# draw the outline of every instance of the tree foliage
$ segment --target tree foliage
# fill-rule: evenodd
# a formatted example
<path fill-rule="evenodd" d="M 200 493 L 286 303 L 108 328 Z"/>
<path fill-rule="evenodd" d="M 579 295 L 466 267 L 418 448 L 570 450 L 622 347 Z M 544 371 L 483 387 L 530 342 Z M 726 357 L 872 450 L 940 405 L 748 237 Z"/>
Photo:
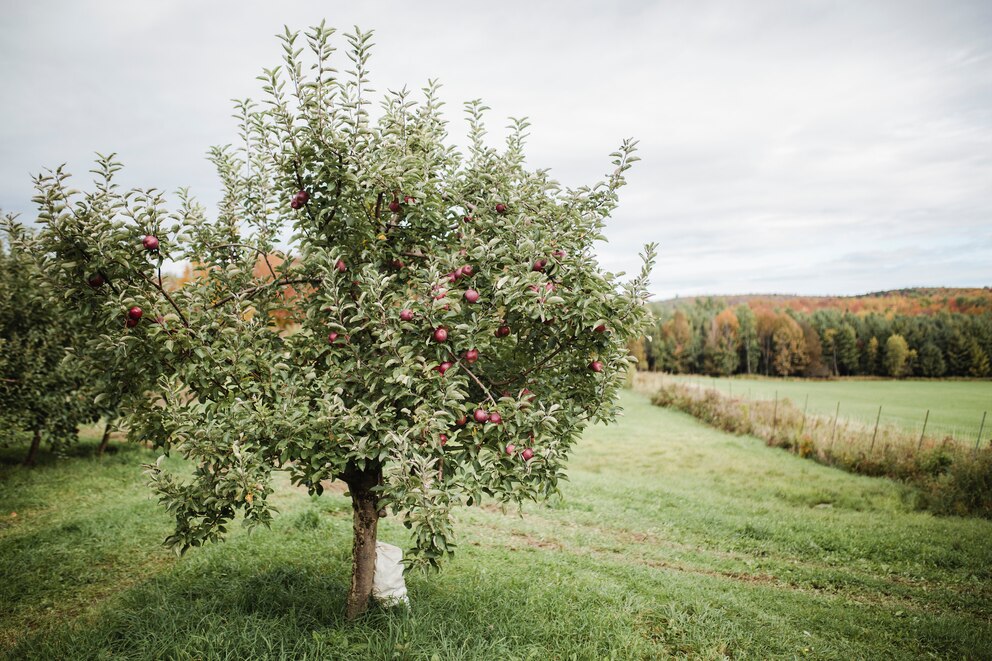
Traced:
<path fill-rule="evenodd" d="M 6 247 L 0 240 L 0 443 L 10 443 L 20 431 L 32 434 L 32 442 L 24 464 L 33 465 L 41 441 L 48 442 L 57 452 L 75 441 L 79 425 L 92 421 L 98 416 L 93 401 L 93 380 L 84 365 L 72 359 L 71 349 L 78 331 L 71 305 L 52 297 L 52 292 L 38 270 L 33 259 L 16 244 Z M 13 217 L 6 217 L 5 223 L 13 222 Z"/>

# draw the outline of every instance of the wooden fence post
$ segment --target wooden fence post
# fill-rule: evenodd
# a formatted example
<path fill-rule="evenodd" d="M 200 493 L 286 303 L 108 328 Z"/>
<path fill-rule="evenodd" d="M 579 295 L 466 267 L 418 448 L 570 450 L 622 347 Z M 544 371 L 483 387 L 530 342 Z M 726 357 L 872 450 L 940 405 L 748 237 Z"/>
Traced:
<path fill-rule="evenodd" d="M 806 394 L 803 412 L 803 417 L 800 430 L 799 431 L 800 436 L 803 433 L 805 426 L 807 418 L 808 401 L 809 397 L 808 393 Z"/>
<path fill-rule="evenodd" d="M 832 429 L 831 440 L 829 450 L 831 450 L 834 443 L 836 430 L 837 422 L 839 415 L 840 402 L 838 401 L 835 413 L 835 417 L 833 423 Z"/>
<path fill-rule="evenodd" d="M 869 454 L 872 454 L 874 445 L 875 445 L 882 407 L 880 405 L 878 412 L 875 425 L 872 439 L 870 447 Z"/>
<path fill-rule="evenodd" d="M 918 445 L 917 452 L 919 452 L 922 446 L 929 416 L 929 408 L 926 412 L 925 418 Z"/>
<path fill-rule="evenodd" d="M 777 427 L 777 406 L 778 402 L 777 393 L 777 389 L 775 392 L 775 399 L 773 413 L 773 438 L 775 434 Z"/>
<path fill-rule="evenodd" d="M 980 427 L 976 441 L 975 450 L 977 453 L 984 428 L 984 426 L 987 414 L 987 411 L 983 412 L 983 417 L 981 422 Z"/>

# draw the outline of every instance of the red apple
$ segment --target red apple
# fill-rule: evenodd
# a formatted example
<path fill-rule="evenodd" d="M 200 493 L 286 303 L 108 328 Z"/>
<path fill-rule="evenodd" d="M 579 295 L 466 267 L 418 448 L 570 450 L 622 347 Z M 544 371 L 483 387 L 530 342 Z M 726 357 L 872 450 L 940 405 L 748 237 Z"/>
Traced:
<path fill-rule="evenodd" d="M 346 264 L 343 260 L 339 259 L 335 264 L 335 268 L 338 272 L 343 273 L 347 270 Z"/>
<path fill-rule="evenodd" d="M 444 277 L 446 277 L 449 283 L 454 283 L 458 280 L 460 276 L 455 272 L 450 272 Z"/>
<path fill-rule="evenodd" d="M 405 204 L 409 204 L 414 203 L 416 202 L 415 198 L 414 198 L 410 196 L 404 196 L 403 200 Z"/>
<path fill-rule="evenodd" d="M 477 409 L 473 415 L 473 419 L 478 423 L 483 423 L 489 420 L 490 417 L 488 412 L 483 409 Z"/>
<path fill-rule="evenodd" d="M 443 433 L 439 435 L 440 444 L 442 447 L 445 446 L 448 441 L 448 439 L 447 435 Z"/>
<path fill-rule="evenodd" d="M 458 427 L 465 426 L 467 423 L 467 418 L 465 415 L 461 415 L 455 422 L 456 426 L 460 426 Z"/>
<path fill-rule="evenodd" d="M 503 203 L 499 203 L 495 205 L 495 209 L 497 213 L 502 214 L 506 213 L 506 207 Z"/>
<path fill-rule="evenodd" d="M 412 310 L 408 309 L 404 309 L 400 311 L 399 316 L 402 321 L 407 322 L 412 321 L 414 314 Z"/>
<path fill-rule="evenodd" d="M 106 282 L 104 277 L 100 273 L 96 273 L 88 279 L 88 285 L 92 288 L 97 289 L 103 286 Z"/>
<path fill-rule="evenodd" d="M 473 267 L 470 265 L 464 265 L 460 269 L 464 277 L 470 277 L 473 273 Z"/>
<path fill-rule="evenodd" d="M 397 199 L 393 199 L 388 206 L 389 210 L 394 213 L 399 213 L 401 209 L 401 205 Z"/>
<path fill-rule="evenodd" d="M 514 444 L 510 443 L 505 446 L 505 451 L 507 455 L 513 455 L 516 449 L 516 447 Z"/>
<path fill-rule="evenodd" d="M 139 319 L 135 318 L 127 317 L 125 323 L 127 328 L 133 328 L 138 324 L 139 320 Z"/>
<path fill-rule="evenodd" d="M 127 315 L 130 318 L 136 320 L 140 320 L 143 315 L 143 311 L 140 307 L 134 306 L 129 309 Z"/>
<path fill-rule="evenodd" d="M 477 291 L 472 289 L 465 290 L 464 297 L 468 303 L 472 304 L 476 303 L 479 299 L 480 295 Z"/>
<path fill-rule="evenodd" d="M 598 333 L 602 333 L 606 331 L 606 327 L 604 324 L 600 324 L 594 328 L 594 331 Z"/>
<path fill-rule="evenodd" d="M 433 333 L 433 339 L 437 342 L 441 343 L 445 342 L 448 338 L 448 331 L 442 327 L 437 327 Z"/>
<path fill-rule="evenodd" d="M 453 363 L 449 361 L 445 361 L 440 363 L 437 369 L 440 374 L 442 375 L 449 369 L 453 366 Z"/>
<path fill-rule="evenodd" d="M 309 200 L 309 193 L 305 190 L 299 190 L 293 197 L 290 204 L 291 208 L 298 209 L 305 205 Z"/>
<path fill-rule="evenodd" d="M 334 332 L 330 332 L 327 337 L 327 340 L 329 344 L 331 344 L 335 343 L 335 342 L 338 337 L 338 333 Z"/>
<path fill-rule="evenodd" d="M 532 266 L 532 270 L 536 272 L 543 272 L 547 264 L 547 259 L 541 258 L 534 261 Z"/>
<path fill-rule="evenodd" d="M 551 254 L 556 258 L 561 259 L 565 257 L 566 254 L 564 250 L 558 249 Z"/>
<path fill-rule="evenodd" d="M 159 241 L 157 237 L 153 235 L 146 235 L 142 240 L 142 244 L 145 249 L 149 251 L 153 251 L 158 250 L 159 246 Z"/>
<path fill-rule="evenodd" d="M 502 420 L 501 415 L 497 412 L 492 412 L 489 416 L 489 422 L 493 424 L 501 424 Z"/>
<path fill-rule="evenodd" d="M 464 216 L 463 219 L 464 222 L 468 223 L 473 221 L 473 218 L 469 216 Z"/>
<path fill-rule="evenodd" d="M 525 387 L 521 392 L 521 398 L 529 402 L 533 402 L 536 398 L 536 395 L 532 391 Z"/>
<path fill-rule="evenodd" d="M 534 454 L 533 450 L 527 447 L 521 454 L 522 458 L 526 461 L 528 461 L 533 458 Z"/>
<path fill-rule="evenodd" d="M 471 349 L 466 352 L 464 358 L 469 364 L 473 364 L 477 361 L 479 357 L 479 353 L 477 349 Z"/>
<path fill-rule="evenodd" d="M 549 291 L 554 291 L 555 287 L 555 283 L 548 281 L 545 285 L 545 290 L 551 292 Z"/>
<path fill-rule="evenodd" d="M 403 268 L 405 263 L 398 259 L 393 259 L 390 263 L 393 269 L 399 270 Z"/>
<path fill-rule="evenodd" d="M 599 373 L 603 371 L 603 363 L 597 360 L 593 360 L 589 365 L 589 369 L 594 372 Z"/>
<path fill-rule="evenodd" d="M 510 328 L 506 325 L 500 325 L 495 332 L 495 337 L 507 337 L 510 333 Z"/>

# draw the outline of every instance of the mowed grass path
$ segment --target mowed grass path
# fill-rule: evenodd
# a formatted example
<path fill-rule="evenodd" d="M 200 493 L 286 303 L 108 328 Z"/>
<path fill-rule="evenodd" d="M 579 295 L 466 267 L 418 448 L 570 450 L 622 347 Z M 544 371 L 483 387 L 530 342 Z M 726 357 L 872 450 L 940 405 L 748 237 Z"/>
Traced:
<path fill-rule="evenodd" d="M 340 619 L 350 564 L 350 504 L 338 493 L 312 499 L 283 482 L 276 498 L 283 513 L 270 530 L 233 534 L 228 541 L 174 559 L 159 545 L 170 523 L 144 487 L 139 464 L 152 455 L 131 446 L 101 460 L 78 456 L 28 472 L 5 463 L 0 474 L 0 653 L 14 658 L 134 658 L 535 659 L 779 658 L 862 659 L 935 657 L 991 658 L 992 650 L 992 521 L 937 517 L 908 510 L 902 487 L 894 482 L 844 473 L 763 445 L 754 438 L 730 436 L 704 426 L 685 415 L 650 406 L 645 396 L 626 394 L 627 415 L 619 426 L 591 429 L 576 452 L 563 499 L 548 505 L 528 505 L 521 516 L 492 506 L 458 510 L 460 545 L 457 555 L 439 574 L 412 573 L 408 578 L 413 607 L 411 614 L 378 610 L 354 625 Z M 382 526 L 382 539 L 405 545 L 405 530 L 391 517 Z"/>
<path fill-rule="evenodd" d="M 989 413 L 982 437 L 984 442 L 992 441 L 992 381 L 936 380 L 878 380 L 844 379 L 825 381 L 805 379 L 723 378 L 665 375 L 644 375 L 645 379 L 668 379 L 696 384 L 740 397 L 759 399 L 788 398 L 801 409 L 809 395 L 809 413 L 833 417 L 839 403 L 841 420 L 855 420 L 873 426 L 878 412 L 878 406 L 882 406 L 881 423 L 894 425 L 917 434 L 921 432 L 926 412 L 930 410 L 927 435 L 937 437 L 952 435 L 963 442 L 975 443 L 984 411 Z"/>

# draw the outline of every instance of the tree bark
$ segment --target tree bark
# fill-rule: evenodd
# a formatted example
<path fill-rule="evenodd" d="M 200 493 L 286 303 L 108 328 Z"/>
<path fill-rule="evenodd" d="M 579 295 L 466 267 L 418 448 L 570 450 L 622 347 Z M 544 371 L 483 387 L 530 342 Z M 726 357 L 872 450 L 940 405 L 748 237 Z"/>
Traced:
<path fill-rule="evenodd" d="M 369 465 L 364 471 L 349 467 L 343 476 L 344 481 L 348 484 L 353 506 L 353 562 L 351 583 L 347 599 L 346 614 L 347 619 L 352 620 L 363 614 L 367 609 L 371 595 L 376 556 L 376 546 L 378 515 L 378 496 L 372 491 L 381 481 L 381 465 Z"/>
<path fill-rule="evenodd" d="M 106 423 L 104 432 L 97 450 L 97 456 L 102 456 L 108 445 L 110 437 L 111 431 L 111 426 L 112 420 L 108 419 Z"/>
<path fill-rule="evenodd" d="M 41 433 L 40 429 L 34 429 L 32 442 L 28 453 L 23 462 L 23 465 L 27 467 L 32 467 L 36 464 L 37 455 L 41 442 Z"/>

